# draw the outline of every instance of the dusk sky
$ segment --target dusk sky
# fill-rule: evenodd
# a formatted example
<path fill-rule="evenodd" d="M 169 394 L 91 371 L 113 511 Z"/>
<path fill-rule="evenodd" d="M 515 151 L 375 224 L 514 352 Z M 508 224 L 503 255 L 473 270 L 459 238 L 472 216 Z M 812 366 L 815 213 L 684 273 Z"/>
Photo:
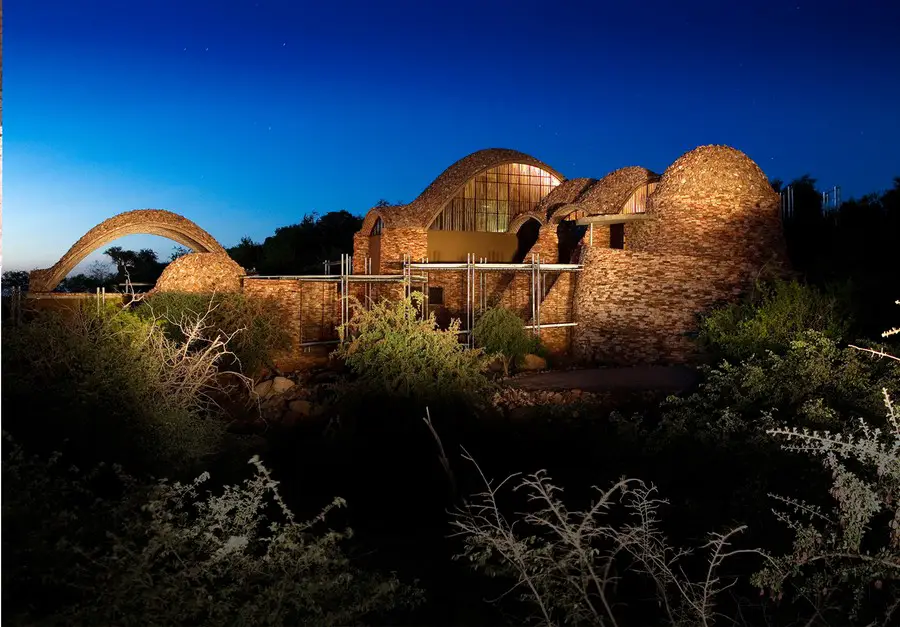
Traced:
<path fill-rule="evenodd" d="M 706 143 L 729 144 L 749 154 L 769 176 L 790 179 L 810 172 L 824 188 L 840 184 L 844 199 L 887 188 L 900 173 L 900 4 L 897 0 L 698 2 L 563 2 L 504 1 L 310 2 L 299 0 L 30 0 L 9 5 L 4 16 L 3 270 L 51 266 L 87 229 L 119 212 L 141 208 L 166 208 L 191 218 L 228 247 L 246 235 L 258 241 L 307 214 L 345 209 L 361 215 L 379 199 L 409 202 L 448 165 L 475 150 L 491 147 L 517 148 L 548 163 L 568 177 L 598 177 L 625 165 L 643 165 L 660 173 L 684 151 Z M 152 247 L 167 259 L 174 243 L 157 237 L 133 236 L 118 241 L 126 248 Z"/>

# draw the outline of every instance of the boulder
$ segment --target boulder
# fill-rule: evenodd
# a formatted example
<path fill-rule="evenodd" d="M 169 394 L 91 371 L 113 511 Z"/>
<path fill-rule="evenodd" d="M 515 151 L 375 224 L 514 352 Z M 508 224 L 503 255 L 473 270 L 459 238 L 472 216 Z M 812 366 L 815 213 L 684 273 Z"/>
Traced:
<path fill-rule="evenodd" d="M 532 354 L 527 354 L 524 358 L 522 366 L 522 370 L 533 371 L 543 370 L 547 369 L 547 363 L 545 359 L 539 356 Z"/>
<path fill-rule="evenodd" d="M 255 386 L 254 391 L 258 397 L 262 399 L 269 395 L 272 390 L 273 386 L 273 380 L 267 380 L 261 382 Z"/>
<path fill-rule="evenodd" d="M 309 416 L 312 414 L 313 408 L 312 404 L 306 400 L 294 400 L 289 403 L 289 411 L 300 416 Z"/>
<path fill-rule="evenodd" d="M 295 386 L 295 383 L 289 379 L 281 376 L 276 376 L 272 382 L 271 393 L 276 394 L 280 394 L 285 392 Z"/>

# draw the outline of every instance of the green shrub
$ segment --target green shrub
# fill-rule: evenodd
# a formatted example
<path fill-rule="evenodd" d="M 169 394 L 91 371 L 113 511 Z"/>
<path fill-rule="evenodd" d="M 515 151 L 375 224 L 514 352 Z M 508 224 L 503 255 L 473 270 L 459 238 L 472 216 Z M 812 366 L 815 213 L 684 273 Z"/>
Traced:
<path fill-rule="evenodd" d="M 459 342 L 459 321 L 455 319 L 447 330 L 439 330 L 433 314 L 424 319 L 421 315 L 423 298 L 420 293 L 414 291 L 411 296 L 395 302 L 384 300 L 368 310 L 355 300 L 351 300 L 351 323 L 340 330 L 341 344 L 334 354 L 342 359 L 355 375 L 362 389 L 393 396 L 421 399 L 466 397 L 477 394 L 487 388 L 488 381 L 484 373 L 486 361 L 480 350 L 470 350 Z"/>
<path fill-rule="evenodd" d="M 16 616 L 16 624 L 115 625 L 358 625 L 366 616 L 376 620 L 387 611 L 419 602 L 421 593 L 392 577 L 363 571 L 351 563 L 341 547 L 352 532 L 330 530 L 324 522 L 329 510 L 345 505 L 337 498 L 311 521 L 297 520 L 280 497 L 277 483 L 257 458 L 250 459 L 256 473 L 242 483 L 204 493 L 200 491 L 211 477 L 205 473 L 190 483 L 142 483 L 107 465 L 86 473 L 64 469 L 55 458 L 48 464 L 25 454 L 13 442 L 4 445 L 3 477 L 10 490 L 3 500 L 4 540 L 3 596 L 5 615 Z"/>
<path fill-rule="evenodd" d="M 712 311 L 702 319 L 699 332 L 699 342 L 719 357 L 737 361 L 769 351 L 782 352 L 789 348 L 790 343 L 799 333 L 809 330 L 817 331 L 835 342 L 841 342 L 849 328 L 849 309 L 842 298 L 835 293 L 825 293 L 796 281 L 777 280 L 767 283 L 757 283 L 752 293 L 742 302 L 730 304 Z"/>
<path fill-rule="evenodd" d="M 207 325 L 203 332 L 205 339 L 212 340 L 218 335 L 231 338 L 228 344 L 238 364 L 223 364 L 223 366 L 236 368 L 251 377 L 264 367 L 272 368 L 272 355 L 290 346 L 290 336 L 281 318 L 277 303 L 271 299 L 251 297 L 238 293 L 204 294 L 173 293 L 152 294 L 137 307 L 138 314 L 147 319 L 162 319 L 164 328 L 168 336 L 176 341 L 184 341 L 184 335 L 178 323 L 186 317 L 205 315 Z"/>
<path fill-rule="evenodd" d="M 724 361 L 717 367 L 703 367 L 704 380 L 697 390 L 686 396 L 668 398 L 662 407 L 662 420 L 651 439 L 657 447 L 674 438 L 686 438 L 707 444 L 741 447 L 745 436 L 764 438 L 763 430 L 774 427 L 776 420 L 800 428 L 840 429 L 844 422 L 842 416 L 852 412 L 876 423 L 882 419 L 883 398 L 881 390 L 886 389 L 893 394 L 900 393 L 900 363 L 891 360 L 877 359 L 851 348 L 841 348 L 821 332 L 807 331 L 796 335 L 783 355 L 768 352 L 750 357 L 736 364 Z"/>
<path fill-rule="evenodd" d="M 520 363 L 526 354 L 538 352 L 540 343 L 538 339 L 524 327 L 523 321 L 510 310 L 500 307 L 494 307 L 488 309 L 481 314 L 474 327 L 473 332 L 475 344 L 483 349 L 487 354 L 499 356 L 502 361 L 505 377 L 509 374 L 510 366 Z"/>
<path fill-rule="evenodd" d="M 218 363 L 230 354 L 222 340 L 205 340 L 195 331 L 204 324 L 200 316 L 185 321 L 186 339 L 180 343 L 166 337 L 159 323 L 112 305 L 99 312 L 93 304 L 87 304 L 73 312 L 40 312 L 24 325 L 3 329 L 4 426 L 13 433 L 58 449 L 65 440 L 91 457 L 101 452 L 109 459 L 165 470 L 189 465 L 218 450 L 224 434 L 224 422 L 211 417 L 215 404 L 213 394 L 221 388 L 218 378 Z"/>

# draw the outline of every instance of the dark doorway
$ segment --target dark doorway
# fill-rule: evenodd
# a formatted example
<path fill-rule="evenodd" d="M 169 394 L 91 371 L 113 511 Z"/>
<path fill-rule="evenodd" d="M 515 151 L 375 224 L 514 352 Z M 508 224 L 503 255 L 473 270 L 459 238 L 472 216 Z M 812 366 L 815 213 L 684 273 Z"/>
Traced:
<path fill-rule="evenodd" d="M 528 219 L 519 229 L 516 234 L 518 242 L 516 253 L 513 258 L 513 263 L 522 263 L 528 253 L 537 241 L 539 235 L 540 223 L 534 219 Z"/>
<path fill-rule="evenodd" d="M 572 256 L 576 249 L 579 243 L 586 234 L 588 227 L 579 225 L 573 220 L 562 220 L 557 227 L 558 249 L 558 257 L 559 263 L 572 263 Z"/>
<path fill-rule="evenodd" d="M 620 223 L 610 225 L 610 248 L 617 249 L 624 249 L 624 224 Z"/>

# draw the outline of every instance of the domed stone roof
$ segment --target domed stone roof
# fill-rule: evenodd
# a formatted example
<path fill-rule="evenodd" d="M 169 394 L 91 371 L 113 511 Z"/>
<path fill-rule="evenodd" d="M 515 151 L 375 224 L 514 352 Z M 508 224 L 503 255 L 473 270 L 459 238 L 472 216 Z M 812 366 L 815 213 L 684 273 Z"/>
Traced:
<path fill-rule="evenodd" d="M 743 259 L 752 264 L 760 264 L 774 256 L 782 258 L 785 253 L 780 211 L 780 199 L 757 164 L 739 150 L 726 146 L 709 145 L 699 147 L 686 153 L 667 168 L 647 202 L 647 215 L 654 219 L 628 225 L 625 231 L 629 249 L 646 252 Z"/>
<path fill-rule="evenodd" d="M 152 291 L 153 293 L 169 292 L 210 293 L 237 292 L 241 291 L 241 276 L 247 274 L 242 267 L 224 253 L 189 253 L 175 259 L 164 270 Z"/>

